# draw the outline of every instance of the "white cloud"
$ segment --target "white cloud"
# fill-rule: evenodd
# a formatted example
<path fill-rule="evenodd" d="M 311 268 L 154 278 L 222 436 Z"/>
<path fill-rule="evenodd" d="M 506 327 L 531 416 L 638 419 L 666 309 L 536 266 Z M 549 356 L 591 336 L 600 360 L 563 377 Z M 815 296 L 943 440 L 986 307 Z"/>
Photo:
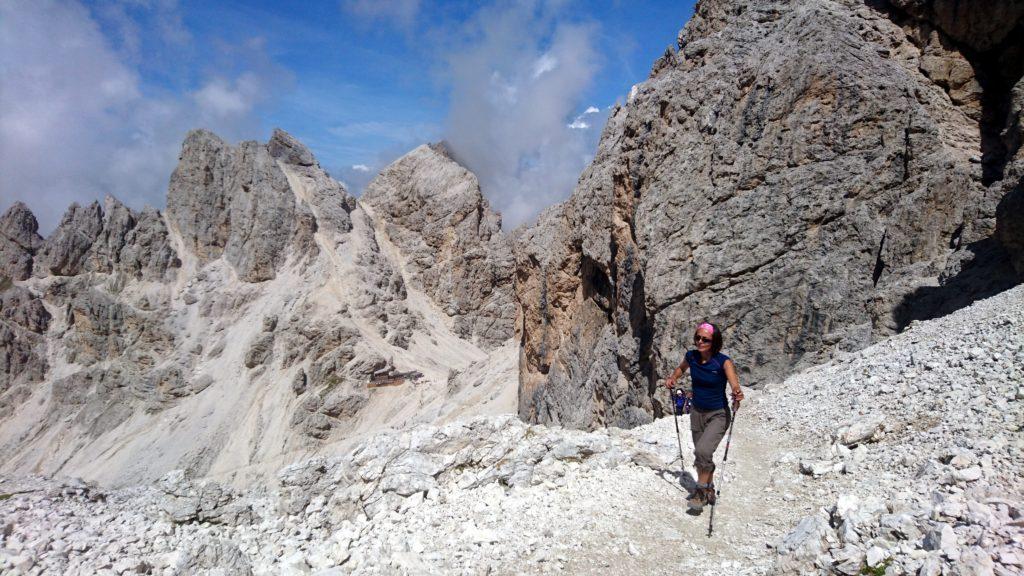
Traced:
<path fill-rule="evenodd" d="M 558 65 L 558 59 L 549 53 L 545 53 L 535 61 L 532 76 L 534 80 L 535 80 L 545 73 L 550 72 L 556 69 Z"/>
<path fill-rule="evenodd" d="M 463 41 L 452 47 L 447 57 L 451 96 L 445 136 L 456 157 L 475 173 L 493 206 L 502 212 L 507 229 L 534 218 L 541 210 L 567 197 L 594 150 L 598 136 L 597 117 L 572 118 L 598 69 L 598 54 L 595 48 L 596 26 L 563 21 L 557 3 L 527 2 L 482 9 L 470 23 Z"/>
<path fill-rule="evenodd" d="M 271 67 L 259 63 L 263 57 L 251 46 L 241 47 L 231 57 L 254 65 L 244 71 L 218 66 L 220 75 L 208 78 L 190 95 L 172 94 L 158 87 L 147 86 L 134 63 L 138 45 L 127 22 L 127 45 L 119 49 L 105 36 L 90 11 L 78 3 L 43 0 L 31 2 L 0 2 L 0 165 L 0 211 L 18 199 L 26 202 L 36 213 L 44 233 L 50 231 L 71 201 L 84 203 L 111 193 L 137 209 L 146 204 L 164 206 L 167 183 L 185 134 L 190 128 L 207 127 L 230 139 L 257 136 L 255 111 L 269 94 Z M 188 34 L 175 25 L 174 2 L 156 0 L 156 23 L 170 40 L 179 41 Z M 132 6 L 143 10 L 149 4 L 145 2 Z M 145 35 L 149 27 L 135 33 Z"/>
<path fill-rule="evenodd" d="M 143 59 L 143 44 L 156 42 L 165 44 L 177 50 L 187 48 L 192 36 L 184 25 L 180 9 L 177 0 L 118 0 L 99 3 L 92 5 L 93 16 L 101 20 L 103 24 L 109 28 L 109 33 L 118 45 L 119 54 L 133 63 Z M 145 31 L 139 20 L 144 20 L 146 25 Z"/>
<path fill-rule="evenodd" d="M 234 79 L 218 78 L 211 79 L 193 95 L 202 115 L 207 118 L 220 118 L 237 117 L 250 113 L 258 102 L 262 99 L 263 87 L 258 77 L 250 72 L 245 72 Z"/>
<path fill-rule="evenodd" d="M 218 78 L 211 81 L 195 93 L 194 97 L 197 103 L 206 113 L 221 116 L 227 116 L 245 113 L 250 107 L 241 91 L 228 85 L 227 81 Z"/>
<path fill-rule="evenodd" d="M 420 0 L 343 0 L 342 7 L 345 11 L 355 16 L 371 22 L 376 21 L 384 21 L 402 29 L 410 30 L 415 22 L 420 9 Z"/>
<path fill-rule="evenodd" d="M 351 166 L 351 169 L 360 172 L 368 172 L 370 171 L 370 167 L 364 164 L 355 164 Z"/>
<path fill-rule="evenodd" d="M 577 116 L 573 121 L 567 125 L 569 129 L 578 130 L 589 130 L 592 124 L 585 119 L 588 116 L 601 113 L 600 109 L 594 106 L 589 106 L 584 112 Z"/>

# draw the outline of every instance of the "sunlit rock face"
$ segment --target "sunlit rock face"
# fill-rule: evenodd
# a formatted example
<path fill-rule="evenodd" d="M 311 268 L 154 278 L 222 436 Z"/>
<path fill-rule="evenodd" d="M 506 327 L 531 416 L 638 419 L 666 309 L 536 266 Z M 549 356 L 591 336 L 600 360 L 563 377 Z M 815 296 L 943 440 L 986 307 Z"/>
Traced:
<path fill-rule="evenodd" d="M 509 239 L 502 233 L 500 216 L 493 212 L 482 194 L 476 176 L 454 161 L 442 144 L 420 146 L 388 167 L 368 185 L 361 199 L 384 225 L 389 238 L 406 256 L 405 266 L 411 277 L 455 320 L 454 329 L 461 336 L 489 348 L 499 345 L 512 336 L 514 312 L 512 285 L 513 264 Z"/>
<path fill-rule="evenodd" d="M 656 384 L 680 361 L 696 323 L 706 318 L 723 328 L 727 352 L 733 356 L 747 385 L 778 379 L 798 367 L 825 360 L 836 351 L 859 349 L 917 319 L 942 314 L 1017 283 L 1021 275 L 1021 85 L 1022 11 L 1018 2 L 983 3 L 1001 18 L 956 18 L 959 3 L 803 0 L 795 2 L 703 1 L 679 36 L 678 45 L 655 63 L 650 78 L 633 89 L 626 104 L 612 113 L 593 164 L 584 172 L 571 198 L 517 238 L 516 263 L 517 335 L 522 342 L 519 411 L 524 419 L 583 427 L 640 424 L 661 410 L 651 399 Z"/>

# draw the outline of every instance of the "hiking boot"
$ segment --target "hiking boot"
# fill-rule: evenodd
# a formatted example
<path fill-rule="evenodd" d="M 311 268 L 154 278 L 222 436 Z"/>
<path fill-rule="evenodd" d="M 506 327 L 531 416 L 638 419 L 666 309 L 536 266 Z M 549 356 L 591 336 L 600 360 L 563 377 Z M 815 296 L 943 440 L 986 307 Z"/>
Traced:
<path fill-rule="evenodd" d="M 690 509 L 698 512 L 702 510 L 707 501 L 704 488 L 699 485 L 687 501 L 687 505 Z"/>
<path fill-rule="evenodd" d="M 701 489 L 705 502 L 709 505 L 714 506 L 716 503 L 716 492 L 713 483 L 709 483 Z"/>

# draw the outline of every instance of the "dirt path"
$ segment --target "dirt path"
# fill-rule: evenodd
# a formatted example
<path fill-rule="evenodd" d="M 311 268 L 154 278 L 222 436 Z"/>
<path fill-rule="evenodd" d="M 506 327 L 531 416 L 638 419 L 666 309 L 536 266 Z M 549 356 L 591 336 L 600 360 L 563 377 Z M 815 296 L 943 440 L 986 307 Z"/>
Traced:
<path fill-rule="evenodd" d="M 797 449 L 793 440 L 769 433 L 756 409 L 745 409 L 737 419 L 729 460 L 715 476 L 722 492 L 714 516 L 714 536 L 707 536 L 710 507 L 697 516 L 686 511 L 687 488 L 695 481 L 688 427 L 680 421 L 686 467 L 680 470 L 678 458 L 667 471 L 632 465 L 601 469 L 572 464 L 558 481 L 505 493 L 498 487 L 452 494 L 446 509 L 473 527 L 497 534 L 494 542 L 470 543 L 465 535 L 450 543 L 449 554 L 468 554 L 472 547 L 502 559 L 496 574 L 675 574 L 766 574 L 774 558 L 773 544 L 811 510 L 817 499 L 786 455 Z M 672 418 L 664 418 L 650 426 L 646 438 L 661 451 L 679 452 Z M 720 463 L 725 448 L 724 440 L 714 459 Z"/>
<path fill-rule="evenodd" d="M 609 492 L 610 500 L 627 494 L 628 506 L 611 506 L 615 514 L 606 515 L 607 525 L 617 526 L 618 547 L 600 534 L 587 534 L 583 553 L 567 563 L 566 572 L 574 574 L 602 574 L 609 570 L 621 574 L 700 574 L 704 573 L 763 574 L 771 564 L 775 552 L 767 545 L 776 541 L 810 510 L 795 504 L 808 499 L 795 497 L 803 487 L 791 467 L 772 465 L 792 448 L 788 439 L 768 435 L 753 411 L 745 411 L 737 419 L 728 462 L 721 464 L 725 441 L 714 456 L 719 466 L 716 477 L 721 499 L 715 508 L 713 537 L 707 535 L 711 510 L 708 506 L 700 515 L 693 515 L 686 507 L 687 490 L 695 482 L 688 422 L 680 422 L 686 468 L 658 473 L 640 467 L 622 470 L 630 477 Z M 656 423 L 656 430 L 675 443 L 675 428 L 671 418 Z M 592 505 L 598 513 L 610 504 L 602 497 Z M 787 492 L 793 503 L 783 500 Z"/>

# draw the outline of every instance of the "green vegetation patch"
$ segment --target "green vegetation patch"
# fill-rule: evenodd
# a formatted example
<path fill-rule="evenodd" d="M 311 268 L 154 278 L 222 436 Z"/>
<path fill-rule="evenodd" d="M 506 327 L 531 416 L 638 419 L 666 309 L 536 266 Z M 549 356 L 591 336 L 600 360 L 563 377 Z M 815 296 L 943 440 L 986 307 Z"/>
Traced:
<path fill-rule="evenodd" d="M 870 567 L 865 564 L 859 572 L 860 575 L 869 576 L 884 576 L 886 570 L 892 563 L 892 558 L 888 558 L 873 567 Z"/>

